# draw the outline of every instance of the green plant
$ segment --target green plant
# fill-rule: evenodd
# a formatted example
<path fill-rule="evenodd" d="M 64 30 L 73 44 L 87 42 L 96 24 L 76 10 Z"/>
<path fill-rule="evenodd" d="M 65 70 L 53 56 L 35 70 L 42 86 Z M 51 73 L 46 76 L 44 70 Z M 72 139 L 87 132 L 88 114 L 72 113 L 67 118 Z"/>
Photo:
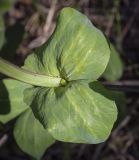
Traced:
<path fill-rule="evenodd" d="M 0 50 L 4 42 L 4 23 L 2 17 L 0 15 Z"/>
<path fill-rule="evenodd" d="M 106 68 L 106 69 L 103 74 L 103 77 L 109 81 L 114 81 L 120 79 L 122 76 L 124 67 L 123 66 L 122 60 L 120 59 L 120 55 L 118 54 L 116 49 L 115 49 L 114 45 L 110 43 L 110 48 L 111 52 L 109 62 Z"/>
<path fill-rule="evenodd" d="M 0 104 L 1 108 L 10 104 L 11 111 L 6 114 L 0 116 L 0 121 L 5 123 L 18 115 L 20 115 L 15 124 L 14 131 L 15 140 L 22 150 L 33 156 L 35 159 L 40 159 L 47 147 L 54 143 L 55 140 L 66 142 L 82 143 L 95 144 L 103 142 L 107 139 L 117 118 L 117 109 L 114 101 L 111 97 L 111 93 L 101 86 L 97 80 L 105 70 L 109 61 L 110 55 L 110 49 L 106 39 L 102 32 L 95 27 L 87 18 L 86 16 L 71 8 L 65 8 L 60 13 L 57 23 L 56 29 L 50 39 L 26 59 L 24 66 L 20 68 L 0 58 L 0 72 L 14 79 L 5 79 L 1 81 L 0 94 Z"/>

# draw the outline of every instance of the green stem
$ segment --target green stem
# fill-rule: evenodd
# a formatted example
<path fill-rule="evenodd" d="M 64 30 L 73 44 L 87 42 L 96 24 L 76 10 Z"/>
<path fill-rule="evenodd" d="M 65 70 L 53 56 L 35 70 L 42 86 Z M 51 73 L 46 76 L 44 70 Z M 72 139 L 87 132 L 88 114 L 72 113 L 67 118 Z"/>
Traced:
<path fill-rule="evenodd" d="M 37 74 L 26 70 L 18 67 L 12 64 L 1 58 L 0 59 L 0 73 L 4 74 L 10 77 L 23 82 L 33 85 L 37 86 L 50 87 L 57 87 L 65 83 L 66 82 L 62 79 L 58 77 L 54 77 L 43 75 Z"/>

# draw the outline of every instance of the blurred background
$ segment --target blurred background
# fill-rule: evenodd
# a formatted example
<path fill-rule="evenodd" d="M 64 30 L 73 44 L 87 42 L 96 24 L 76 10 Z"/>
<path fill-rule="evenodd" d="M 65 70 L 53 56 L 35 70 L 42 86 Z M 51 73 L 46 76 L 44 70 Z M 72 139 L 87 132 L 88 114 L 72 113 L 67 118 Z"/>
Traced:
<path fill-rule="evenodd" d="M 57 142 L 47 150 L 42 159 L 45 160 L 139 160 L 139 1 L 137 0 L 0 0 L 0 56 L 10 61 L 19 66 L 23 65 L 25 58 L 36 48 L 48 40 L 48 39 L 54 30 L 58 13 L 63 7 L 69 6 L 74 8 L 85 14 L 92 22 L 96 26 L 105 34 L 114 46 L 114 51 L 117 57 L 113 57 L 108 69 L 100 80 L 107 86 L 122 92 L 117 97 L 117 103 L 119 110 L 119 118 L 109 139 L 104 143 L 96 145 L 90 145 L 74 144 Z M 12 134 L 12 130 L 14 125 L 14 120 L 4 125 L 0 124 L 0 160 L 29 160 L 32 158 L 21 151 L 16 144 Z"/>

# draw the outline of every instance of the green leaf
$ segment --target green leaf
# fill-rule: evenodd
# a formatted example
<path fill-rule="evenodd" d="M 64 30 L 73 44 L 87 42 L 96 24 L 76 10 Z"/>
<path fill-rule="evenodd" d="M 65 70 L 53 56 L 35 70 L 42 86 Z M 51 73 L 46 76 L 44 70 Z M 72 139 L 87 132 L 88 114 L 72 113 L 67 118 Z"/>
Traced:
<path fill-rule="evenodd" d="M 15 0 L 0 0 L 0 13 L 3 13 L 10 10 L 13 5 L 13 2 L 14 4 Z"/>
<path fill-rule="evenodd" d="M 23 98 L 23 93 L 24 89 L 29 88 L 30 86 L 30 85 L 22 83 L 18 81 L 10 79 L 5 79 L 1 81 L 0 82 L 0 122 L 5 123 L 9 121 L 17 116 L 26 110 L 29 107 L 24 103 Z"/>
<path fill-rule="evenodd" d="M 111 43 L 110 45 L 111 52 L 110 57 L 110 59 L 106 69 L 104 73 L 103 72 L 103 77 L 109 81 L 114 81 L 120 79 L 123 73 L 123 64 L 119 54 L 115 48 Z"/>
<path fill-rule="evenodd" d="M 30 89 L 25 90 L 25 101 L 30 105 L 34 113 L 36 118 L 40 121 L 52 136 L 56 139 L 60 141 L 79 143 L 85 143 L 94 144 L 99 143 L 105 141 L 108 137 L 110 133 L 117 116 L 117 110 L 114 101 L 108 99 L 104 96 L 97 92 L 91 89 L 88 85 L 83 82 L 71 82 L 66 87 L 52 88 L 51 89 L 38 87 Z"/>
<path fill-rule="evenodd" d="M 41 159 L 41 158 L 48 147 L 54 143 L 56 141 L 48 134 L 47 130 L 45 130 L 38 120 L 37 121 L 33 114 L 31 110 L 29 109 L 23 113 L 18 119 L 16 122 L 14 130 L 14 136 L 17 143 L 22 150 L 27 153 L 33 157 L 37 159 Z"/>
<path fill-rule="evenodd" d="M 102 32 L 95 27 L 88 19 L 88 18 L 79 12 L 71 8 L 64 8 L 60 13 L 58 19 L 56 28 L 53 34 L 49 40 L 44 44 L 33 54 L 28 57 L 25 63 L 24 67 L 32 71 L 39 73 L 46 74 L 52 76 L 65 78 L 68 82 L 69 81 L 80 79 L 84 79 L 89 81 L 96 80 L 104 71 L 108 62 L 110 56 L 110 52 L 108 44 Z"/>
<path fill-rule="evenodd" d="M 5 34 L 5 30 L 3 18 L 0 14 L 0 50 L 3 44 L 4 44 L 5 39 L 4 32 Z"/>
<path fill-rule="evenodd" d="M 126 98 L 125 93 L 118 91 L 114 91 L 106 89 L 100 82 L 96 81 L 89 84 L 89 85 L 94 91 L 98 92 L 102 95 L 108 98 L 109 99 L 114 100 L 116 104 L 118 111 L 118 115 L 117 119 L 119 121 L 115 123 L 119 124 L 117 123 L 122 120 L 126 113 Z"/>

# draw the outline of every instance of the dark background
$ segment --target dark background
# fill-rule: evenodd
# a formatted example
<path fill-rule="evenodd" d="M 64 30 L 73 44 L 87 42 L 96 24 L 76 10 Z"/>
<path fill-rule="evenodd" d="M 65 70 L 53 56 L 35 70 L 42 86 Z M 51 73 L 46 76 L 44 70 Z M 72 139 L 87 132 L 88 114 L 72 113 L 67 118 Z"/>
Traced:
<path fill-rule="evenodd" d="M 44 156 L 43 160 L 139 160 L 139 1 L 137 0 L 64 0 L 40 0 L 36 1 L 26 0 L 17 0 L 11 9 L 3 15 L 6 28 L 6 34 L 5 34 L 7 41 L 2 48 L 1 55 L 19 66 L 23 64 L 26 57 L 29 54 L 36 48 L 46 41 L 54 30 L 57 15 L 59 10 L 66 6 L 69 6 L 75 8 L 88 16 L 92 23 L 102 30 L 115 46 L 121 56 L 124 66 L 124 71 L 123 75 L 119 81 L 120 86 L 127 85 L 122 89 L 126 95 L 126 113 L 124 114 L 122 119 L 114 129 L 109 139 L 104 143 L 97 145 L 86 145 L 62 143 L 58 142 L 49 148 Z M 0 159 L 18 160 L 29 160 L 31 158 L 20 150 L 17 146 L 12 135 L 12 132 L 14 121 L 10 121 L 6 126 L 0 125 Z M 15 35 L 17 39 L 14 39 Z M 131 90 L 128 90 L 129 86 Z"/>

